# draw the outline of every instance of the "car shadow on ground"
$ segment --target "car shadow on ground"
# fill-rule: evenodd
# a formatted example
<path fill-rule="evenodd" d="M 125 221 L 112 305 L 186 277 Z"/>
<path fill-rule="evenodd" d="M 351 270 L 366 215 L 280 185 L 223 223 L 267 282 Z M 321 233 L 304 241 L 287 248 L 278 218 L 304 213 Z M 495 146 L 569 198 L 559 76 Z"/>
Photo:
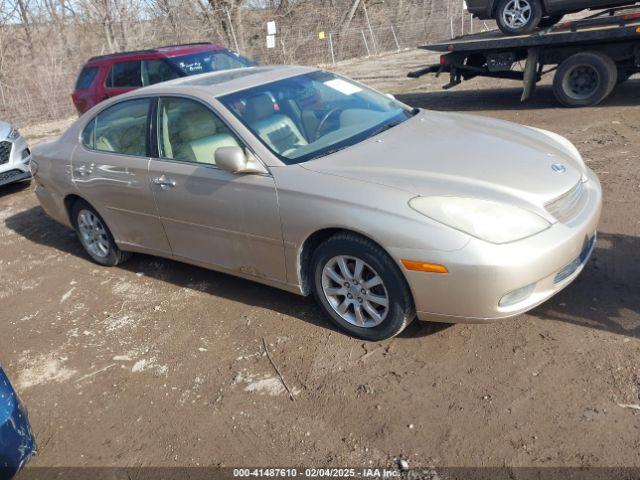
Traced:
<path fill-rule="evenodd" d="M 446 90 L 430 92 L 402 93 L 395 95 L 397 99 L 411 106 L 435 110 L 448 111 L 477 111 L 510 110 L 562 108 L 555 98 L 550 85 L 540 85 L 536 89 L 531 99 L 524 103 L 520 102 L 522 87 L 469 90 Z M 640 106 L 640 79 L 632 79 L 616 87 L 612 94 L 598 106 L 604 107 L 625 106 Z"/>
<path fill-rule="evenodd" d="M 167 259 L 140 254 L 136 254 L 127 262 L 117 267 L 125 270 L 169 283 L 181 288 L 194 289 L 219 297 L 250 305 L 275 311 L 284 315 L 294 317 L 320 327 L 334 331 L 339 331 L 326 317 L 311 297 L 304 297 L 244 279 Z M 35 243 L 55 249 L 90 261 L 72 230 L 54 221 L 39 207 L 34 207 L 9 217 L 5 221 L 7 228 Z M 422 337 L 437 333 L 450 325 L 415 321 L 400 336 L 407 338 Z"/>
<path fill-rule="evenodd" d="M 14 194 L 25 190 L 31 186 L 31 180 L 27 181 L 23 181 L 0 186 L 0 198 Z"/>
<path fill-rule="evenodd" d="M 640 338 L 640 255 L 640 237 L 618 234 L 600 233 L 594 254 L 582 273 L 570 286 L 548 301 L 530 312 L 534 316 L 543 319 L 556 320 L 636 338 Z"/>
<path fill-rule="evenodd" d="M 601 233 L 593 256 L 578 279 L 555 297 L 533 310 L 530 314 L 541 319 L 560 321 L 632 337 L 640 338 L 640 255 L 640 238 L 626 235 Z M 326 329 L 336 330 L 313 300 L 229 275 L 167 259 L 137 254 L 128 262 L 118 267 L 172 284 L 182 288 L 195 288 L 209 294 L 254 306 L 276 311 Z M 90 261 L 72 230 L 50 219 L 39 206 L 8 217 L 5 222 L 7 227 L 32 242 L 56 249 Z M 400 336 L 406 338 L 429 336 L 449 327 L 451 325 L 416 321 L 411 324 Z"/>

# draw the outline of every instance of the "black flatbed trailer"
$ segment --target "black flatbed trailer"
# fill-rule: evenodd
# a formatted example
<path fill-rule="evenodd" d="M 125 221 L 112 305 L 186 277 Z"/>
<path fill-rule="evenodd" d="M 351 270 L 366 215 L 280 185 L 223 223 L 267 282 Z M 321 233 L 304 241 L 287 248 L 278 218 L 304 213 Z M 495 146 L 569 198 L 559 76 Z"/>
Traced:
<path fill-rule="evenodd" d="M 448 89 L 478 76 L 523 80 L 523 94 L 521 100 L 526 101 L 532 94 L 536 84 L 544 74 L 556 71 L 554 82 L 554 95 L 564 106 L 575 107 L 594 105 L 605 99 L 617 85 L 640 71 L 640 11 L 629 11 L 636 6 L 608 10 L 586 18 L 562 23 L 556 26 L 525 35 L 507 36 L 497 30 L 462 36 L 443 42 L 422 46 L 422 49 L 443 53 L 439 64 L 427 66 L 407 75 L 415 78 L 431 73 L 440 74 L 449 72 L 450 80 L 443 88 Z"/>

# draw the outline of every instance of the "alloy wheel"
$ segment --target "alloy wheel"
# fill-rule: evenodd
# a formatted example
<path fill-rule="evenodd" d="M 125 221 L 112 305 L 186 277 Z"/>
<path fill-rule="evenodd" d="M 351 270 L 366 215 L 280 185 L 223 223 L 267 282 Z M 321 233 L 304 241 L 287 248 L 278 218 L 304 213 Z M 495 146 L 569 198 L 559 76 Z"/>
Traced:
<path fill-rule="evenodd" d="M 81 240 L 88 252 L 98 258 L 104 258 L 108 256 L 110 251 L 110 243 L 106 229 L 100 220 L 93 212 L 83 209 L 78 212 L 77 222 Z"/>
<path fill-rule="evenodd" d="M 345 321 L 358 327 L 371 328 L 381 324 L 385 319 L 389 311 L 389 295 L 381 277 L 369 264 L 354 256 L 340 255 L 330 259 L 325 265 L 322 271 L 322 291 L 328 302 L 337 314 Z"/>
<path fill-rule="evenodd" d="M 532 10 L 530 3 L 526 0 L 511 0 L 504 9 L 502 13 L 502 18 L 505 24 L 511 29 L 518 30 L 526 26 L 529 22 L 531 20 Z"/>

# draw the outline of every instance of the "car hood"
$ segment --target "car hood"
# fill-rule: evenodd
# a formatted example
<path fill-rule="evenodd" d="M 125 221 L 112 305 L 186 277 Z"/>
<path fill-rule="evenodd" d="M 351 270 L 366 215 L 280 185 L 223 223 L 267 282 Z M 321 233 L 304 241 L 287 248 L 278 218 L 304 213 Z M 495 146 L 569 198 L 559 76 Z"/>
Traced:
<path fill-rule="evenodd" d="M 578 154 L 548 132 L 503 121 L 469 115 L 423 111 L 411 119 L 385 132 L 359 144 L 331 155 L 301 164 L 305 169 L 383 185 L 404 190 L 417 195 L 456 195 L 510 201 L 517 199 L 541 205 L 567 192 L 579 182 L 586 168 Z M 558 172 L 551 168 L 555 164 L 561 164 L 565 171 Z"/>

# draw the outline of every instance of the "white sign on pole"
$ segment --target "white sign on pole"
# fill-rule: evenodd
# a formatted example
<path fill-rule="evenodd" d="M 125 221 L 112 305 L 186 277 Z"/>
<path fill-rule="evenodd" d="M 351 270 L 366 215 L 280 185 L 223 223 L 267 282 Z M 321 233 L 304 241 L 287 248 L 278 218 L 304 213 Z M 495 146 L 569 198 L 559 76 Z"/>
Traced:
<path fill-rule="evenodd" d="M 266 40 L 266 45 L 268 49 L 270 49 L 275 48 L 276 44 L 275 35 L 267 35 Z"/>
<path fill-rule="evenodd" d="M 274 21 L 270 21 L 268 22 L 267 23 L 267 34 L 270 35 L 274 35 L 277 33 L 276 26 L 276 22 Z"/>
<path fill-rule="evenodd" d="M 468 8 L 466 0 L 463 0 L 463 8 L 466 12 L 468 9 Z"/>

